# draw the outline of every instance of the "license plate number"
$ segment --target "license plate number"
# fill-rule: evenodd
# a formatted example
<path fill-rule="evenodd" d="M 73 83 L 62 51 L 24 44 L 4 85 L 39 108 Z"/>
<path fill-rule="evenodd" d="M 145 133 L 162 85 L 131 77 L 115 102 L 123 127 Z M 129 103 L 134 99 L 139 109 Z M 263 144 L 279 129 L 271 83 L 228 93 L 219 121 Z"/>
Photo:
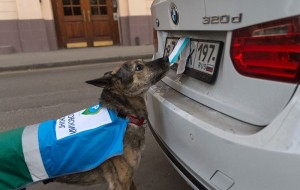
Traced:
<path fill-rule="evenodd" d="M 186 69 L 184 73 L 189 75 L 193 77 L 208 83 L 213 83 L 216 77 L 221 55 L 223 44 L 221 41 L 216 41 L 197 39 L 190 39 L 190 55 L 186 65 Z M 179 38 L 168 37 L 166 41 L 165 47 L 164 56 L 169 56 L 178 42 Z M 174 64 L 173 69 L 177 70 L 178 61 Z M 180 55 L 178 60 L 181 58 Z"/>
<path fill-rule="evenodd" d="M 192 68 L 199 71 L 206 73 L 210 75 L 213 75 L 216 67 L 216 63 L 217 61 L 220 44 L 219 43 L 209 42 L 200 41 L 196 40 L 192 40 L 191 43 L 191 51 L 195 51 L 194 52 L 192 56 L 192 59 L 188 65 L 188 67 Z"/>

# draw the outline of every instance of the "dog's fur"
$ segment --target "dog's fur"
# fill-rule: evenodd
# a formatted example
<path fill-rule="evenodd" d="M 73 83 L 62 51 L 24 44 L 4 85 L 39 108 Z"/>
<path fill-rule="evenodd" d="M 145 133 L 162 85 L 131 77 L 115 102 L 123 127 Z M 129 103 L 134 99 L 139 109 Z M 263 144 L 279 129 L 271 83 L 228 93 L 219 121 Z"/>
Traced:
<path fill-rule="evenodd" d="M 112 71 L 107 73 L 103 77 L 90 81 L 86 82 L 104 88 L 100 98 L 100 102 L 102 105 L 115 111 L 121 116 L 126 117 L 127 114 L 131 114 L 137 117 L 147 119 L 147 114 L 146 105 L 144 99 L 144 95 L 148 89 L 162 78 L 169 68 L 169 64 L 166 57 L 149 62 L 146 62 L 140 59 L 126 62 Z M 138 167 L 141 156 L 141 152 L 144 146 L 145 129 L 146 128 L 129 123 L 127 127 L 124 139 L 124 155 L 113 157 L 106 161 L 96 168 L 90 171 L 57 178 L 53 181 L 77 185 L 91 185 L 101 183 L 105 181 L 109 184 L 109 190 L 132 190 L 136 189 L 133 180 L 134 171 Z"/>

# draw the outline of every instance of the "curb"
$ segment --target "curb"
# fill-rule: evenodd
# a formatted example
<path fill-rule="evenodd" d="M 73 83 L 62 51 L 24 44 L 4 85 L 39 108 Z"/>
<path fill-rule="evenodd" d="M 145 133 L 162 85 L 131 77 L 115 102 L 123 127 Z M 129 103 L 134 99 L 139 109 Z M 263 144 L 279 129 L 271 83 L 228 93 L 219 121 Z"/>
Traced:
<path fill-rule="evenodd" d="M 154 54 L 148 54 L 144 55 L 126 56 L 115 57 L 99 58 L 95 59 L 77 60 L 58 62 L 41 63 L 28 65 L 20 65 L 3 67 L 2 69 L 0 66 L 0 73 L 5 72 L 14 71 L 33 70 L 48 68 L 64 67 L 69 66 L 75 66 L 87 64 L 96 64 L 108 62 L 112 62 L 125 61 L 135 59 L 151 59 L 153 55 Z"/>

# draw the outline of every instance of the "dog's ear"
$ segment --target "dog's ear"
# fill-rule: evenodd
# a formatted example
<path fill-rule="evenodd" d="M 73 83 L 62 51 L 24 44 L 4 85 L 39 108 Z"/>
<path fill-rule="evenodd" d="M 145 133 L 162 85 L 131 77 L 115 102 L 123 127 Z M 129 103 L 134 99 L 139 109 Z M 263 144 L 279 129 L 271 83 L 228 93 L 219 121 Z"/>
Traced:
<path fill-rule="evenodd" d="M 103 76 L 100 78 L 87 81 L 85 82 L 87 83 L 95 86 L 105 88 L 103 87 L 110 86 L 112 84 L 112 80 L 113 76 L 111 73 L 111 71 L 106 73 L 105 72 L 104 76 Z"/>

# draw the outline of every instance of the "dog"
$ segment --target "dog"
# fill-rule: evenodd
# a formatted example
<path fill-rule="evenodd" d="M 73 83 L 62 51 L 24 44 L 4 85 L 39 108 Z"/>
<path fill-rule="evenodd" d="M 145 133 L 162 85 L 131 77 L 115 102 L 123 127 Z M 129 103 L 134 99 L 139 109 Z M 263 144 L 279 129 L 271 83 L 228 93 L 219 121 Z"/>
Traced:
<path fill-rule="evenodd" d="M 147 62 L 143 60 L 139 59 L 126 62 L 120 66 L 105 74 L 100 78 L 86 82 L 98 87 L 103 88 L 99 101 L 103 106 L 115 111 L 120 117 L 132 117 L 136 120 L 148 119 L 144 96 L 149 88 L 163 78 L 163 77 L 169 69 L 168 57 L 164 57 L 159 59 Z M 59 177 L 54 179 L 55 182 L 77 185 L 90 185 L 107 182 L 110 190 L 135 190 L 136 187 L 133 181 L 134 173 L 138 166 L 141 158 L 141 154 L 145 143 L 145 128 L 129 122 L 127 126 L 123 143 L 124 149 L 124 154 L 110 158 L 94 169 L 85 172 Z"/>

